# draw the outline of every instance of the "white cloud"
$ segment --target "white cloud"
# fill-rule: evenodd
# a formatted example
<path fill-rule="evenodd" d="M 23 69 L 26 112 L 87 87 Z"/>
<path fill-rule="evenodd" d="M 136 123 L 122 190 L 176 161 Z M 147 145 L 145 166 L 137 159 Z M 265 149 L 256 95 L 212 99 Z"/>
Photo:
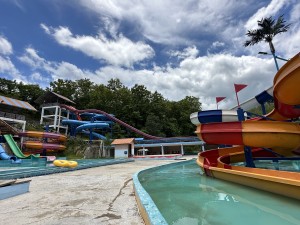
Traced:
<path fill-rule="evenodd" d="M 7 79 L 15 80 L 19 82 L 21 81 L 25 83 L 29 82 L 28 81 L 26 77 L 22 75 L 19 71 L 15 66 L 11 60 L 8 56 L 4 57 L 0 55 L 0 74 L 4 74 L 4 78 Z"/>
<path fill-rule="evenodd" d="M 220 108 L 230 108 L 236 105 L 233 83 L 243 83 L 249 86 L 239 93 L 241 102 L 253 97 L 271 86 L 275 72 L 274 60 L 269 56 L 259 56 L 263 58 L 251 56 L 243 56 L 245 49 L 242 44 L 246 39 L 246 30 L 257 24 L 257 20 L 275 14 L 288 7 L 294 8 L 291 13 L 286 16 L 293 23 L 289 32 L 274 37 L 274 43 L 279 55 L 285 57 L 292 57 L 300 48 L 299 10 L 300 4 L 292 0 L 274 0 L 266 2 L 248 1 L 223 1 L 211 0 L 195 1 L 191 0 L 183 1 L 179 0 L 127 1 L 110 1 L 82 0 L 81 4 L 90 10 L 98 14 L 101 21 L 102 27 L 98 28 L 98 36 L 93 36 L 89 34 L 81 35 L 73 34 L 70 27 L 51 27 L 41 23 L 43 30 L 60 44 L 81 52 L 95 59 L 107 62 L 106 66 L 100 68 L 95 71 L 82 69 L 65 59 L 61 62 L 49 61 L 39 55 L 38 51 L 32 48 L 27 48 L 24 55 L 18 58 L 23 62 L 31 66 L 34 72 L 31 76 L 32 80 L 39 81 L 45 85 L 47 82 L 61 78 L 73 80 L 87 78 L 96 83 L 105 83 L 112 78 L 119 78 L 124 85 L 131 87 L 135 84 L 145 85 L 148 90 L 161 92 L 169 100 L 179 100 L 188 95 L 198 97 L 203 104 L 203 109 L 216 109 L 215 96 L 226 96 L 227 100 L 220 103 Z M 162 45 L 152 45 L 162 47 L 163 51 L 168 51 L 169 55 L 178 58 L 179 65 L 157 63 L 161 56 L 154 58 L 154 49 L 146 43 L 144 37 Z M 257 52 L 270 50 L 266 42 L 247 48 L 248 53 L 257 56 Z M 121 30 L 124 23 L 127 27 L 134 26 L 128 33 L 141 42 L 135 42 L 124 36 L 126 32 Z M 146 62 L 154 68 L 136 70 L 132 67 L 137 63 Z M 204 57 L 205 52 L 200 46 L 205 46 L 209 54 Z M 50 74 L 46 78 L 41 74 Z M 153 58 L 153 62 L 146 61 Z M 169 50 L 173 47 L 178 50 Z M 236 12 L 248 12 L 238 14 Z M 259 6 L 252 3 L 256 2 Z"/>
<path fill-rule="evenodd" d="M 24 63 L 31 67 L 34 72 L 30 75 L 30 80 L 35 83 L 39 83 L 43 87 L 47 87 L 51 81 L 59 79 L 74 80 L 88 78 L 95 82 L 99 81 L 92 72 L 78 68 L 77 66 L 67 62 L 62 61 L 62 62 L 49 61 L 39 56 L 37 51 L 32 48 L 27 48 L 22 56 L 19 57 L 19 60 Z M 39 71 L 43 71 L 43 76 Z"/>
<path fill-rule="evenodd" d="M 34 74 L 31 74 L 30 78 L 31 76 L 31 80 L 36 81 L 42 81 L 44 79 L 40 73 L 36 72 L 32 73 Z"/>
<path fill-rule="evenodd" d="M 44 77 L 42 82 L 39 84 L 59 79 L 69 79 L 74 80 L 87 78 L 98 84 L 101 83 L 106 84 L 108 80 L 115 78 L 119 78 L 124 85 L 130 88 L 135 84 L 145 85 L 152 92 L 157 91 L 170 100 L 179 100 L 187 96 L 192 96 L 199 97 L 203 105 L 203 109 L 212 109 L 216 107 L 215 102 L 215 97 L 220 96 L 226 96 L 228 101 L 220 103 L 220 107 L 227 108 L 232 108 L 236 104 L 233 83 L 243 83 L 249 86 L 239 93 L 240 101 L 244 101 L 258 94 L 272 85 L 273 78 L 275 74 L 275 67 L 272 59 L 262 59 L 250 56 L 237 57 L 227 54 L 222 54 L 197 57 L 187 57 L 181 60 L 180 64 L 176 67 L 164 66 L 159 66 L 155 65 L 152 69 L 134 70 L 131 68 L 122 68 L 118 66 L 110 65 L 100 68 L 95 71 L 83 70 L 74 65 L 67 62 L 60 62 L 60 63 L 48 61 L 40 57 L 34 49 L 28 49 L 22 58 L 30 66 L 34 58 L 38 62 L 33 69 L 44 71 L 51 75 L 51 77 Z M 197 52 L 197 48 L 193 46 L 183 50 L 183 54 L 177 53 L 184 56 L 186 52 Z M 30 77 L 37 83 L 42 77 L 36 74 Z"/>
<path fill-rule="evenodd" d="M 52 77 L 54 80 L 61 79 L 69 79 L 74 80 L 83 79 L 89 77 L 91 77 L 92 74 L 90 72 L 79 69 L 78 67 L 70 63 L 66 62 L 62 62 L 58 64 L 52 70 Z"/>
<path fill-rule="evenodd" d="M 286 21 L 287 20 L 286 24 L 291 24 L 289 30 L 285 33 L 279 35 L 274 38 L 275 41 L 274 44 L 279 55 L 285 58 L 290 58 L 300 51 L 300 22 L 299 24 L 300 16 L 300 2 L 297 2 L 297 4 L 294 4 L 292 10 L 290 14 L 290 18 L 288 19 L 287 17 Z"/>
<path fill-rule="evenodd" d="M 172 50 L 168 52 L 169 55 L 173 57 L 178 57 L 178 59 L 192 58 L 196 58 L 199 53 L 199 52 L 196 46 L 191 46 L 193 47 L 188 47 L 184 49 L 182 50 L 184 51 L 172 51 Z"/>
<path fill-rule="evenodd" d="M 223 54 L 225 55 L 213 55 L 202 57 L 184 59 L 177 68 L 155 66 L 154 70 L 144 70 L 134 71 L 117 67 L 104 67 L 95 72 L 103 83 L 112 78 L 118 77 L 124 85 L 130 87 L 136 83 L 146 86 L 148 90 L 157 91 L 162 94 L 167 98 L 171 100 L 179 100 L 187 96 L 192 96 L 199 97 L 203 105 L 203 109 L 212 109 L 216 108 L 215 101 L 215 97 L 220 96 L 226 96 L 228 101 L 220 103 L 220 107 L 226 108 L 230 108 L 236 105 L 234 89 L 233 83 L 243 83 L 249 86 L 239 93 L 240 101 L 244 101 L 251 97 L 253 97 L 271 86 L 275 72 L 275 68 L 272 59 L 268 60 L 261 59 L 249 56 L 236 57 Z"/>
<path fill-rule="evenodd" d="M 200 42 L 198 38 L 204 39 L 210 36 L 215 36 L 223 31 L 232 27 L 237 28 L 238 23 L 233 22 L 237 19 L 236 12 L 249 11 L 256 7 L 255 2 L 250 0 L 246 2 L 242 1 L 229 0 L 225 1 L 213 0 L 204 0 L 200 1 L 188 0 L 184 1 L 180 0 L 154 0 L 150 1 L 146 0 L 142 1 L 123 1 L 113 0 L 109 1 L 93 0 L 81 0 L 82 5 L 92 11 L 102 16 L 112 18 L 118 21 L 127 21 L 138 28 L 142 35 L 154 42 L 171 45 L 192 45 Z M 204 42 L 203 45 L 208 44 Z"/>
<path fill-rule="evenodd" d="M 9 55 L 13 53 L 13 49 L 11 44 L 8 40 L 1 36 L 0 37 L 0 54 L 5 55 Z"/>
<path fill-rule="evenodd" d="M 9 40 L 8 40 L 2 36 L 0 36 L 0 75 L 4 74 L 4 78 L 6 79 L 10 79 L 15 80 L 19 82 L 21 81 L 25 83 L 27 83 L 28 82 L 27 77 L 23 76 L 20 72 L 15 66 L 11 59 L 11 55 L 13 54 L 13 49 L 12 45 Z"/>
<path fill-rule="evenodd" d="M 275 47 L 277 55 L 278 55 L 284 58 L 290 58 L 294 55 L 299 52 L 300 46 L 299 42 L 300 40 L 300 27 L 299 23 L 300 13 L 299 14 L 300 7 L 300 3 L 294 0 L 272 0 L 268 5 L 257 10 L 257 12 L 252 16 L 251 16 L 245 24 L 244 27 L 245 32 L 250 29 L 258 29 L 257 21 L 270 16 L 277 20 L 277 16 L 282 15 L 285 10 L 287 7 L 291 7 L 289 14 L 283 14 L 287 24 L 291 24 L 291 25 L 288 31 L 275 36 L 273 39 L 273 43 Z M 270 52 L 269 45 L 265 42 L 261 42 L 256 45 L 246 48 L 247 52 L 253 55 L 257 55 L 258 51 Z M 241 44 L 248 38 L 237 37 L 236 42 Z M 272 57 L 271 55 L 266 57 Z M 281 64 L 283 62 L 278 62 Z"/>
<path fill-rule="evenodd" d="M 225 43 L 218 41 L 214 42 L 212 44 L 213 49 L 214 48 L 222 47 L 226 44 Z"/>
<path fill-rule="evenodd" d="M 134 64 L 153 57 L 155 53 L 153 49 L 148 45 L 140 41 L 136 42 L 133 42 L 121 34 L 114 34 L 114 38 L 112 39 L 107 38 L 105 34 L 101 33 L 97 36 L 85 36 L 73 35 L 69 28 L 65 27 L 52 28 L 45 25 L 41 23 L 41 27 L 45 30 L 45 32 L 54 37 L 55 40 L 61 45 L 70 47 L 76 50 L 80 51 L 89 56 L 98 60 L 104 60 L 109 64 L 128 67 L 132 67 Z"/>
<path fill-rule="evenodd" d="M 22 56 L 18 57 L 20 61 L 28 65 L 33 68 L 36 68 L 41 67 L 46 63 L 45 59 L 41 58 L 38 54 L 38 52 L 34 49 L 30 47 L 29 47 L 25 49 L 25 53 Z"/>
<path fill-rule="evenodd" d="M 12 62 L 11 61 L 8 57 L 4 57 L 0 56 L 0 72 L 2 73 L 12 71 L 10 72 L 16 71 L 16 69 Z"/>

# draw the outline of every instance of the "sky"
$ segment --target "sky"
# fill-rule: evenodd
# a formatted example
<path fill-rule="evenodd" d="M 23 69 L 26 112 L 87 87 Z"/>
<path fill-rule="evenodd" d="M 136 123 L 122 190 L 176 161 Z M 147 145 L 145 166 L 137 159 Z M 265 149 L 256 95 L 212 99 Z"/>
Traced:
<path fill-rule="evenodd" d="M 291 24 L 288 32 L 275 36 L 273 42 L 278 56 L 289 59 L 300 51 L 300 1 L 296 0 L 153 0 L 76 0 L 25 0 L 0 0 L 0 77 L 28 84 L 38 84 L 43 88 L 49 87 L 50 82 L 60 79 L 77 80 L 87 78 L 97 84 L 107 84 L 108 80 L 118 78 L 126 87 L 131 88 L 136 84 L 143 85 L 151 92 L 157 91 L 170 101 L 178 101 L 190 95 L 200 99 L 203 110 L 216 109 L 216 97 L 227 97 L 219 104 L 219 108 L 230 109 L 237 104 L 233 84 L 247 84 L 247 87 L 238 93 L 240 102 L 246 101 L 272 86 L 276 70 L 272 55 L 261 55 L 257 52 L 270 52 L 268 43 L 262 42 L 254 46 L 244 47 L 244 43 L 247 39 L 246 32 L 251 29 L 257 29 L 257 21 L 270 16 L 276 19 L 283 14 L 287 24 Z M 278 60 L 281 67 L 285 62 Z"/>

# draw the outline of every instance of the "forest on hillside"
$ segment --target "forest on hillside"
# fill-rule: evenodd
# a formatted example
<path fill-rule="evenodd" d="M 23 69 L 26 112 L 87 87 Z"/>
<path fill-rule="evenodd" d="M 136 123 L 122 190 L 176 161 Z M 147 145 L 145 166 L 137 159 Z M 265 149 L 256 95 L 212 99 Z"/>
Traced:
<path fill-rule="evenodd" d="M 201 110 L 201 104 L 198 97 L 187 96 L 183 100 L 176 101 L 171 101 L 165 98 L 157 91 L 153 92 L 149 91 L 145 86 L 136 84 L 131 88 L 124 86 L 119 79 L 110 79 L 107 84 L 96 84 L 88 79 L 82 79 L 73 81 L 60 79 L 56 81 L 51 82 L 48 88 L 43 89 L 36 84 L 24 84 L 23 82 L 11 81 L 0 77 L 0 95 L 14 98 L 28 102 L 38 109 L 39 107 L 35 102 L 35 100 L 49 90 L 64 96 L 68 98 L 76 103 L 75 107 L 78 109 L 99 109 L 111 114 L 129 124 L 147 133 L 157 136 L 165 137 L 184 136 L 194 136 L 195 127 L 190 121 L 189 117 L 191 113 Z M 114 138 L 133 136 L 135 135 L 116 124 L 114 128 Z"/>

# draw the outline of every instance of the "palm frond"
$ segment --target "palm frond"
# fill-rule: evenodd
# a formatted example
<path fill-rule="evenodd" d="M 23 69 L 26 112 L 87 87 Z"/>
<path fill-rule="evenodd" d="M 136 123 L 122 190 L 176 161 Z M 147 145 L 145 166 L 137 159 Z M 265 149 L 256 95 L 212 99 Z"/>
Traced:
<path fill-rule="evenodd" d="M 282 14 L 277 20 L 276 23 L 273 28 L 274 30 L 274 36 L 280 33 L 286 32 L 289 28 L 291 24 L 289 24 L 285 25 L 286 21 L 284 19 Z"/>
<path fill-rule="evenodd" d="M 271 46 L 272 45 L 271 51 L 275 52 L 275 48 L 274 48 L 272 43 L 273 37 L 280 33 L 286 32 L 289 28 L 291 24 L 285 25 L 286 21 L 285 22 L 284 18 L 282 14 L 276 21 L 272 18 L 272 16 L 264 18 L 258 21 L 258 26 L 259 28 L 254 30 L 250 30 L 245 34 L 251 39 L 249 39 L 244 42 L 244 46 L 246 47 L 252 45 L 254 45 L 262 41 L 268 42 Z"/>

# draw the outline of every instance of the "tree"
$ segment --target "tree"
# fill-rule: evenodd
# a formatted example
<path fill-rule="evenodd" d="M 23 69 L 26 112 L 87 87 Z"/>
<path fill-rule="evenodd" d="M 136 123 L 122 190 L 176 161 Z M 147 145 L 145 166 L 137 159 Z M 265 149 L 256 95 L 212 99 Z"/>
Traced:
<path fill-rule="evenodd" d="M 57 93 L 66 97 L 73 101 L 74 101 L 74 94 L 76 91 L 76 83 L 75 81 L 59 79 L 58 80 L 51 82 L 50 83 L 50 87 L 53 92 Z"/>
<path fill-rule="evenodd" d="M 18 82 L 17 84 L 16 80 L 11 81 L 4 78 L 0 78 L 0 95 L 3 95 L 7 97 L 18 98 Z"/>
<path fill-rule="evenodd" d="M 274 37 L 278 34 L 285 32 L 289 29 L 290 25 L 290 24 L 285 25 L 286 21 L 284 19 L 282 14 L 277 20 L 276 23 L 272 16 L 271 16 L 267 18 L 263 18 L 257 22 L 259 27 L 258 29 L 251 30 L 247 30 L 249 31 L 245 34 L 251 39 L 245 41 L 244 45 L 245 47 L 249 46 L 254 45 L 262 41 L 264 41 L 268 43 L 270 48 L 270 50 L 274 58 L 277 69 L 278 70 L 279 69 L 277 63 L 275 53 L 275 48 L 272 41 Z"/>
<path fill-rule="evenodd" d="M 39 108 L 38 107 L 38 104 L 36 103 L 35 102 L 36 99 L 45 93 L 45 91 L 38 86 L 40 85 L 34 84 L 25 84 L 21 82 L 17 85 L 18 87 L 19 92 L 18 95 L 18 99 L 21 100 L 28 102 L 35 107 Z"/>
<path fill-rule="evenodd" d="M 190 136 L 194 134 L 195 127 L 194 126 L 190 121 L 190 114 L 193 112 L 202 110 L 201 109 L 201 104 L 198 98 L 191 96 L 186 96 L 185 98 L 177 102 L 174 102 L 172 108 L 172 113 L 173 115 L 176 119 L 177 123 L 180 128 L 180 134 Z"/>
<path fill-rule="evenodd" d="M 90 80 L 85 78 L 85 79 L 76 80 L 76 85 L 75 83 L 76 89 L 76 90 L 74 93 L 74 100 L 77 104 L 77 108 L 82 109 L 83 109 L 87 108 L 90 103 L 90 93 L 94 90 L 95 86 L 95 84 L 91 81 Z"/>
<path fill-rule="evenodd" d="M 108 82 L 107 88 L 113 91 L 120 90 L 118 89 L 123 88 L 125 87 L 118 78 L 114 79 L 110 79 Z"/>
<path fill-rule="evenodd" d="M 155 115 L 151 113 L 147 116 L 147 118 L 145 124 L 145 131 L 150 134 L 156 136 L 164 136 L 163 131 L 162 133 L 163 126 L 162 122 L 159 116 Z"/>

